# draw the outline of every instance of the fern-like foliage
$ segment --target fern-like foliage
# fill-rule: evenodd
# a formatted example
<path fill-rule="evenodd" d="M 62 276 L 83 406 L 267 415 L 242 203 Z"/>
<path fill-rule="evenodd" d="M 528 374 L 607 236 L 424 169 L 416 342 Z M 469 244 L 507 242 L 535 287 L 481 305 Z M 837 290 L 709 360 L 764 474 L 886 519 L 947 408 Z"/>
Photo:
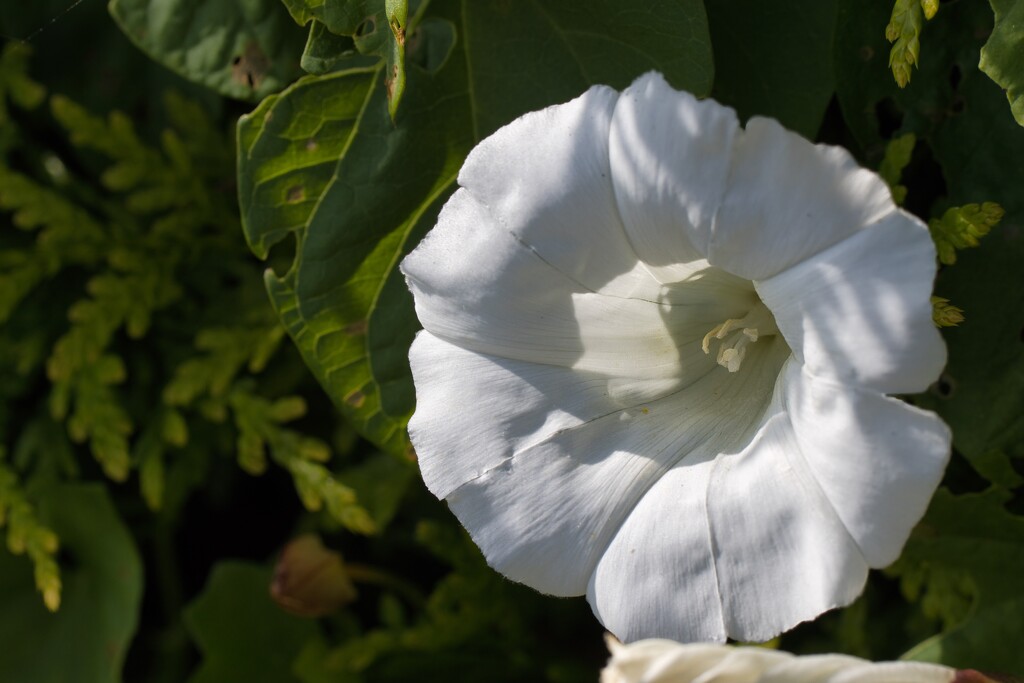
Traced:
<path fill-rule="evenodd" d="M 939 0 L 896 0 L 885 33 L 887 40 L 893 44 L 890 53 L 889 64 L 896 82 L 900 88 L 904 88 L 910 82 L 913 68 L 918 64 L 920 49 L 920 36 L 925 19 L 930 19 L 938 12 Z"/>
<path fill-rule="evenodd" d="M 1005 212 L 999 204 L 992 202 L 986 202 L 982 204 L 969 204 L 948 209 L 941 217 L 929 220 L 929 229 L 937 249 L 939 261 L 950 266 L 956 262 L 956 251 L 978 246 L 980 238 L 986 235 L 1002 218 Z"/>
<path fill-rule="evenodd" d="M 98 116 L 60 94 L 49 97 L 49 120 L 43 107 L 47 93 L 26 76 L 27 51 L 9 45 L 0 56 L 0 243 L 0 399 L 18 407 L 23 419 L 0 418 L 0 447 L 19 455 L 8 464 L 0 463 L 0 512 L 6 512 L 9 548 L 31 556 L 46 604 L 55 610 L 61 585 L 54 557 L 57 537 L 33 520 L 30 482 L 36 477 L 76 477 L 96 467 L 116 483 L 136 477 L 143 500 L 154 511 L 165 505 L 172 481 L 195 481 L 195 477 L 171 477 L 171 469 L 189 466 L 176 455 L 186 449 L 212 456 L 234 442 L 238 462 L 248 473 L 261 474 L 269 460 L 291 473 L 300 498 L 309 510 L 326 510 L 338 523 L 361 534 L 374 532 L 373 522 L 350 488 L 338 481 L 327 465 L 333 453 L 325 441 L 284 425 L 305 414 L 305 399 L 291 393 L 307 376 L 297 355 L 282 348 L 283 332 L 264 296 L 261 267 L 249 257 L 239 226 L 234 186 L 234 154 L 227 129 L 216 128 L 202 108 L 173 94 L 166 96 L 161 114 L 167 125 L 154 145 L 123 113 Z M 71 144 L 53 148 L 20 135 L 18 125 L 29 110 L 35 123 L 42 119 L 63 130 Z M 59 447 L 40 448 L 40 425 L 47 425 Z"/>
<path fill-rule="evenodd" d="M 933 296 L 931 300 L 933 308 L 933 321 L 938 328 L 958 326 L 964 319 L 963 310 L 951 304 L 949 300 L 943 297 Z"/>
<path fill-rule="evenodd" d="M 3 451 L 0 449 L 0 527 L 7 526 L 7 549 L 15 555 L 27 553 L 34 563 L 36 586 L 43 596 L 44 603 L 50 611 L 57 611 L 61 600 L 61 582 L 59 568 L 55 559 L 59 544 L 57 537 L 52 530 L 40 523 L 31 504 L 20 487 L 16 473 L 2 461 Z"/>

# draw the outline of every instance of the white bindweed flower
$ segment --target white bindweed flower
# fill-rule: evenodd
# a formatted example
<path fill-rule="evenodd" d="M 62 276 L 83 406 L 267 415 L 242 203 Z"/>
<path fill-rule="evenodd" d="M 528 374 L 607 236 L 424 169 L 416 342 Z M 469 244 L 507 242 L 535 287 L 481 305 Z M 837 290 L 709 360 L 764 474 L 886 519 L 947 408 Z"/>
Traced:
<path fill-rule="evenodd" d="M 643 640 L 627 646 L 608 638 L 612 657 L 601 674 L 601 683 L 980 683 L 995 682 L 973 671 L 958 672 L 946 666 L 912 662 L 891 662 L 875 663 L 850 656 L 831 654 L 798 657 L 788 653 L 764 648 L 700 644 L 682 644 L 667 640 Z"/>
<path fill-rule="evenodd" d="M 860 594 L 869 569 L 894 562 L 941 478 L 951 437 L 939 418 L 886 395 L 925 390 L 946 361 L 944 346 L 930 318 L 936 253 L 923 223 L 895 207 L 885 184 L 842 149 L 812 144 L 768 119 L 754 118 L 741 130 L 734 110 L 672 90 L 658 74 L 647 74 L 622 93 L 596 86 L 574 101 L 523 116 L 480 143 L 469 155 L 436 226 L 402 264 L 423 327 L 410 352 L 418 407 L 408 426 L 427 488 L 447 502 L 495 568 L 514 580 L 559 597 L 585 594 L 599 619 L 622 640 L 667 636 L 679 640 L 763 640 Z"/>

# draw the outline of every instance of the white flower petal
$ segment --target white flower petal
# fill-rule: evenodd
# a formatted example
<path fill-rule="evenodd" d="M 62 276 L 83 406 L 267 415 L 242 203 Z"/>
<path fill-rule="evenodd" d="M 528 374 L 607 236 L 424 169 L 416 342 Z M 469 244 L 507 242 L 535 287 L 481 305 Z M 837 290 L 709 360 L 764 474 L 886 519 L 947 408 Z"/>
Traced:
<path fill-rule="evenodd" d="M 948 461 L 951 435 L 948 428 L 935 414 L 917 409 L 901 401 L 872 392 L 821 381 L 794 363 L 787 369 L 785 405 L 793 421 L 796 439 L 807 465 L 841 520 L 860 548 L 871 567 L 882 568 L 896 560 L 912 528 L 923 515 Z"/>
<path fill-rule="evenodd" d="M 615 552 L 605 550 L 625 517 L 648 495 L 647 490 L 675 465 L 707 459 L 723 449 L 742 442 L 744 420 L 754 426 L 758 415 L 755 397 L 767 394 L 756 382 L 773 382 L 778 366 L 766 361 L 761 373 L 732 374 L 722 371 L 708 373 L 686 389 L 635 408 L 619 410 L 556 432 L 544 440 L 527 447 L 475 479 L 470 480 L 447 496 L 449 506 L 468 530 L 492 566 L 510 578 L 554 595 L 577 595 L 585 591 L 599 557 Z M 771 355 L 772 347 L 766 346 L 753 355 Z M 699 520 L 686 528 L 701 529 Z"/>
<path fill-rule="evenodd" d="M 798 656 L 785 652 L 763 648 L 700 644 L 682 644 L 667 640 L 645 640 L 626 645 L 607 639 L 612 656 L 601 675 L 601 683 L 949 683 L 957 678 L 957 671 L 947 666 L 914 662 L 889 662 L 875 663 L 851 656 L 833 654 Z"/>
<path fill-rule="evenodd" d="M 580 357 L 582 349 L 572 304 L 572 294 L 587 291 L 552 267 L 507 231 L 496 225 L 486 209 L 465 190 L 459 190 L 444 207 L 437 226 L 402 263 L 402 269 L 414 294 L 418 316 L 425 329 L 438 336 L 481 352 L 570 366 Z"/>
<path fill-rule="evenodd" d="M 760 297 L 774 313 L 777 324 L 795 354 L 812 374 L 841 382 L 848 382 L 887 393 L 906 393 L 923 391 L 936 379 L 946 361 L 945 346 L 932 321 L 930 294 L 936 266 L 933 246 L 925 226 L 904 212 L 894 212 L 876 224 L 774 277 L 755 283 Z"/>
<path fill-rule="evenodd" d="M 618 382 L 602 376 L 564 367 L 511 360 L 470 351 L 438 338 L 428 332 L 420 332 L 412 346 L 409 357 L 418 393 L 418 405 L 408 427 L 419 454 L 418 464 L 427 487 L 441 499 L 463 484 L 501 465 L 515 454 L 556 434 L 614 412 L 657 399 L 673 388 L 658 380 Z"/>
<path fill-rule="evenodd" d="M 720 456 L 708 487 L 708 515 L 728 636 L 739 640 L 762 641 L 833 608 L 849 604 L 861 593 L 869 568 L 857 544 L 830 505 L 802 455 L 783 401 L 794 363 L 792 359 L 786 364 L 766 419 L 756 435 L 740 453 Z"/>
<path fill-rule="evenodd" d="M 608 155 L 609 126 L 619 93 L 598 85 L 571 102 L 524 115 L 491 135 L 471 150 L 459 175 L 459 184 L 484 205 L 499 224 L 537 252 L 540 257 L 590 291 L 655 300 L 660 289 L 644 270 L 635 268 L 638 259 L 628 243 L 615 204 Z"/>
<path fill-rule="evenodd" d="M 636 505 L 600 558 L 587 590 L 587 599 L 602 624 L 626 642 L 659 635 L 677 637 L 686 641 L 723 641 L 726 636 L 706 512 L 707 481 L 714 463 L 713 456 L 704 452 L 702 461 L 677 465 L 662 476 Z"/>
<path fill-rule="evenodd" d="M 780 340 L 754 346 L 742 373 L 731 374 L 720 368 L 709 376 L 705 385 L 691 386 L 690 406 L 680 405 L 676 415 L 686 429 L 706 429 L 707 422 L 724 431 L 713 441 L 691 444 L 688 455 L 665 473 L 637 503 L 605 550 L 587 590 L 588 601 L 605 626 L 623 640 L 629 641 L 659 635 L 690 641 L 722 641 L 729 635 L 721 609 L 724 596 L 720 594 L 708 515 L 710 478 L 720 453 L 738 452 L 756 430 L 759 419 L 765 411 L 779 368 L 789 351 Z M 704 407 L 695 393 L 704 389 L 704 401 L 711 409 Z M 751 499 L 733 501 L 738 505 L 754 503 Z"/>
<path fill-rule="evenodd" d="M 635 281 L 646 279 L 658 296 L 655 300 L 631 299 L 588 291 L 556 269 L 504 229 L 496 226 L 484 207 L 467 191 L 459 190 L 446 205 L 435 228 L 414 252 L 403 261 L 402 268 L 414 293 L 418 317 L 428 332 L 471 350 L 506 358 L 567 367 L 630 379 L 674 378 L 670 388 L 677 388 L 715 367 L 701 351 L 700 340 L 718 321 L 743 314 L 757 299 L 751 284 L 719 279 L 716 269 L 695 270 L 688 282 L 671 286 L 659 284 L 637 263 Z M 516 296 L 505 295 L 510 288 Z"/>
<path fill-rule="evenodd" d="M 707 258 L 710 263 L 751 281 L 770 277 L 837 243 L 895 210 L 888 187 L 877 175 L 858 166 L 850 154 L 842 148 L 813 144 L 769 119 L 754 117 L 748 121 L 745 131 L 734 143 L 732 167 L 727 189 L 717 216 Z"/>
<path fill-rule="evenodd" d="M 713 220 L 724 192 L 730 164 L 733 139 L 740 130 L 735 111 L 710 100 L 698 101 L 693 95 L 672 89 L 660 74 L 650 73 L 641 77 L 622 93 L 616 106 L 610 132 L 610 156 L 615 195 L 629 239 L 637 253 L 659 280 L 667 283 L 685 280 L 687 263 L 706 258 Z"/>

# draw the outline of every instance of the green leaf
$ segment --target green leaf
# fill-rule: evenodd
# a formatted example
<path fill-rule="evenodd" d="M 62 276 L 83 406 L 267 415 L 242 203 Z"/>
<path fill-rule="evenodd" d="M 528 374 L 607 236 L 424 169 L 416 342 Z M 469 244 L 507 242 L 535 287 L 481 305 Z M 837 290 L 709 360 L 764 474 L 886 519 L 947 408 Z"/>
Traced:
<path fill-rule="evenodd" d="M 505 2 L 501 0 L 462 0 L 464 22 L 459 33 L 468 65 L 474 137 L 477 141 L 519 115 L 576 97 L 593 84 L 606 84 L 622 90 L 643 72 L 653 69 L 660 70 L 674 87 L 687 90 L 700 97 L 709 94 L 714 69 L 704 3 L 694 0 L 657 0 L 626 9 L 620 0 L 594 0 L 582 4 L 536 0 Z"/>
<path fill-rule="evenodd" d="M 929 220 L 929 230 L 936 245 L 939 261 L 950 266 L 956 262 L 956 250 L 979 246 L 979 238 L 986 235 L 1002 218 L 1005 212 L 1001 206 L 993 202 L 986 202 L 982 204 L 970 204 L 948 209 L 940 218 Z"/>
<path fill-rule="evenodd" d="M 142 594 L 142 565 L 132 540 L 102 485 L 60 484 L 46 487 L 33 496 L 40 516 L 59 536 L 62 547 L 62 605 L 54 615 L 45 609 L 36 593 L 29 563 L 0 550 L 0 635 L 4 653 L 0 660 L 0 679 L 7 681 L 85 681 L 91 683 L 115 683 L 121 681 L 121 671 L 130 640 L 136 629 Z"/>
<path fill-rule="evenodd" d="M 834 77 L 832 65 L 833 38 L 838 0 L 803 0 L 781 3 L 758 0 L 707 0 L 706 5 L 714 52 L 715 74 L 713 96 L 720 101 L 736 108 L 742 119 L 757 114 L 776 118 L 787 127 L 811 139 L 815 138 L 834 88 Z"/>
<path fill-rule="evenodd" d="M 276 606 L 270 598 L 271 570 L 260 566 L 236 562 L 220 562 L 213 570 L 209 580 L 201 595 L 184 610 L 184 624 L 203 654 L 203 662 L 188 683 L 221 683 L 225 681 L 244 681 L 248 683 L 286 683 L 299 681 L 292 673 L 292 664 L 305 644 L 320 633 L 315 621 L 291 616 Z"/>
<path fill-rule="evenodd" d="M 1024 477 L 1017 473 L 1013 466 L 1009 457 L 1001 451 L 993 450 L 974 456 L 971 460 L 971 465 L 984 477 L 998 487 L 1010 489 L 1021 486 L 1024 482 Z"/>
<path fill-rule="evenodd" d="M 127 36 L 142 50 L 155 60 L 186 78 L 234 98 L 257 99 L 279 90 L 300 75 L 299 58 L 303 43 L 302 31 L 296 27 L 278 0 L 173 0 L 166 2 L 151 0 L 110 0 L 109 10 Z"/>
<path fill-rule="evenodd" d="M 303 79 L 279 95 L 270 97 L 239 123 L 239 193 L 247 239 L 256 255 L 265 258 L 273 246 L 293 234 L 296 261 L 282 277 L 268 270 L 265 280 L 274 306 L 306 361 L 337 405 L 363 435 L 390 453 L 407 453 L 409 446 L 404 427 L 415 405 L 406 352 L 418 327 L 398 263 L 434 223 L 440 208 L 454 188 L 457 171 L 472 145 L 483 135 L 527 111 L 574 98 L 596 81 L 623 87 L 644 71 L 660 68 L 675 85 L 706 95 L 711 79 L 710 46 L 701 2 L 665 3 L 626 13 L 611 0 L 589 4 L 586 10 L 532 2 L 466 1 L 441 0 L 430 4 L 434 15 L 409 39 L 408 89 L 394 121 L 390 118 L 383 65 L 350 69 Z M 674 39 L 651 40 L 651 35 Z"/>
<path fill-rule="evenodd" d="M 406 79 L 405 58 L 406 33 L 409 21 L 409 8 L 407 0 L 351 0 L 344 2 L 325 2 L 321 0 L 283 0 L 289 11 L 297 23 L 304 24 L 313 20 L 306 52 L 303 56 L 303 65 L 315 73 L 322 73 L 336 61 L 329 56 L 332 50 L 344 51 L 345 41 L 332 40 L 324 35 L 323 29 L 335 36 L 351 37 L 355 48 L 361 55 L 376 55 L 383 58 L 389 113 L 393 118 L 404 91 Z M 417 3 L 425 7 L 426 2 Z"/>
<path fill-rule="evenodd" d="M 907 658 L 941 663 L 955 667 L 1008 672 L 1024 671 L 1024 650 L 1006 644 L 1024 642 L 1024 622 L 1019 618 L 1024 605 L 1024 584 L 1019 580 L 1024 574 L 1024 518 L 1010 513 L 1003 506 L 1011 496 L 1006 492 L 993 489 L 983 493 L 954 496 L 946 490 L 940 490 L 920 526 L 905 548 L 901 565 L 923 565 L 929 571 L 945 577 L 952 573 L 968 578 L 977 596 L 965 620 L 947 632 L 926 641 L 906 654 Z M 942 578 L 934 599 L 960 600 Z"/>
<path fill-rule="evenodd" d="M 355 66 L 352 61 L 356 54 L 354 41 L 350 37 L 337 35 L 330 32 L 324 24 L 312 19 L 306 45 L 301 60 L 301 67 L 306 72 L 319 75 L 328 73 L 339 68 L 351 68 Z"/>
<path fill-rule="evenodd" d="M 403 461 L 385 454 L 375 454 L 362 463 L 339 473 L 339 478 L 354 490 L 359 500 L 366 508 L 377 528 L 382 530 L 387 526 L 398 510 L 402 498 L 408 489 L 408 485 L 414 480 L 416 471 L 412 463 Z"/>
<path fill-rule="evenodd" d="M 1024 125 L 1024 3 L 1017 0 L 989 0 L 995 16 L 995 25 L 988 40 L 982 49 L 979 68 L 983 71 L 1005 91 L 1014 117 L 1020 125 Z"/>

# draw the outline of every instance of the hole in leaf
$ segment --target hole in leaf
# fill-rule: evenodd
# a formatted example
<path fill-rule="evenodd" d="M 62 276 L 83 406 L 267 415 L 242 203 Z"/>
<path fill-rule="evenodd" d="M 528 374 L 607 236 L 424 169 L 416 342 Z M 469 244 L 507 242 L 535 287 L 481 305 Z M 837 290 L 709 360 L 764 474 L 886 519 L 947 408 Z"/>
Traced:
<path fill-rule="evenodd" d="M 858 143 L 852 136 L 846 124 L 838 98 L 834 94 L 828 104 L 817 134 L 816 141 L 824 143 L 843 146 L 851 150 L 858 149 Z"/>
<path fill-rule="evenodd" d="M 917 140 L 910 162 L 902 175 L 902 182 L 907 188 L 907 196 L 904 203 L 904 208 L 918 215 L 929 215 L 931 208 L 936 200 L 947 194 L 947 187 L 941 166 L 935 158 L 930 145 L 925 140 Z"/>
<path fill-rule="evenodd" d="M 892 138 L 895 132 L 902 126 L 903 120 L 903 113 L 896 105 L 892 98 L 885 98 L 876 104 L 875 109 L 876 118 L 878 122 L 878 133 L 884 139 L 888 139 Z"/>
<path fill-rule="evenodd" d="M 355 35 L 358 39 L 372 34 L 376 31 L 376 21 L 374 17 L 368 17 L 357 27 Z"/>
<path fill-rule="evenodd" d="M 931 390 L 936 396 L 945 399 L 949 399 L 955 394 L 956 388 L 956 382 L 948 373 L 943 372 L 937 381 L 932 385 Z"/>
<path fill-rule="evenodd" d="M 957 89 L 962 79 L 962 73 L 958 65 L 954 64 L 950 70 L 949 79 L 950 86 L 955 90 Z"/>
<path fill-rule="evenodd" d="M 289 273 L 294 266 L 297 254 L 298 241 L 294 233 L 290 232 L 287 236 L 282 239 L 271 247 L 267 262 L 269 267 L 277 278 L 282 279 Z"/>

